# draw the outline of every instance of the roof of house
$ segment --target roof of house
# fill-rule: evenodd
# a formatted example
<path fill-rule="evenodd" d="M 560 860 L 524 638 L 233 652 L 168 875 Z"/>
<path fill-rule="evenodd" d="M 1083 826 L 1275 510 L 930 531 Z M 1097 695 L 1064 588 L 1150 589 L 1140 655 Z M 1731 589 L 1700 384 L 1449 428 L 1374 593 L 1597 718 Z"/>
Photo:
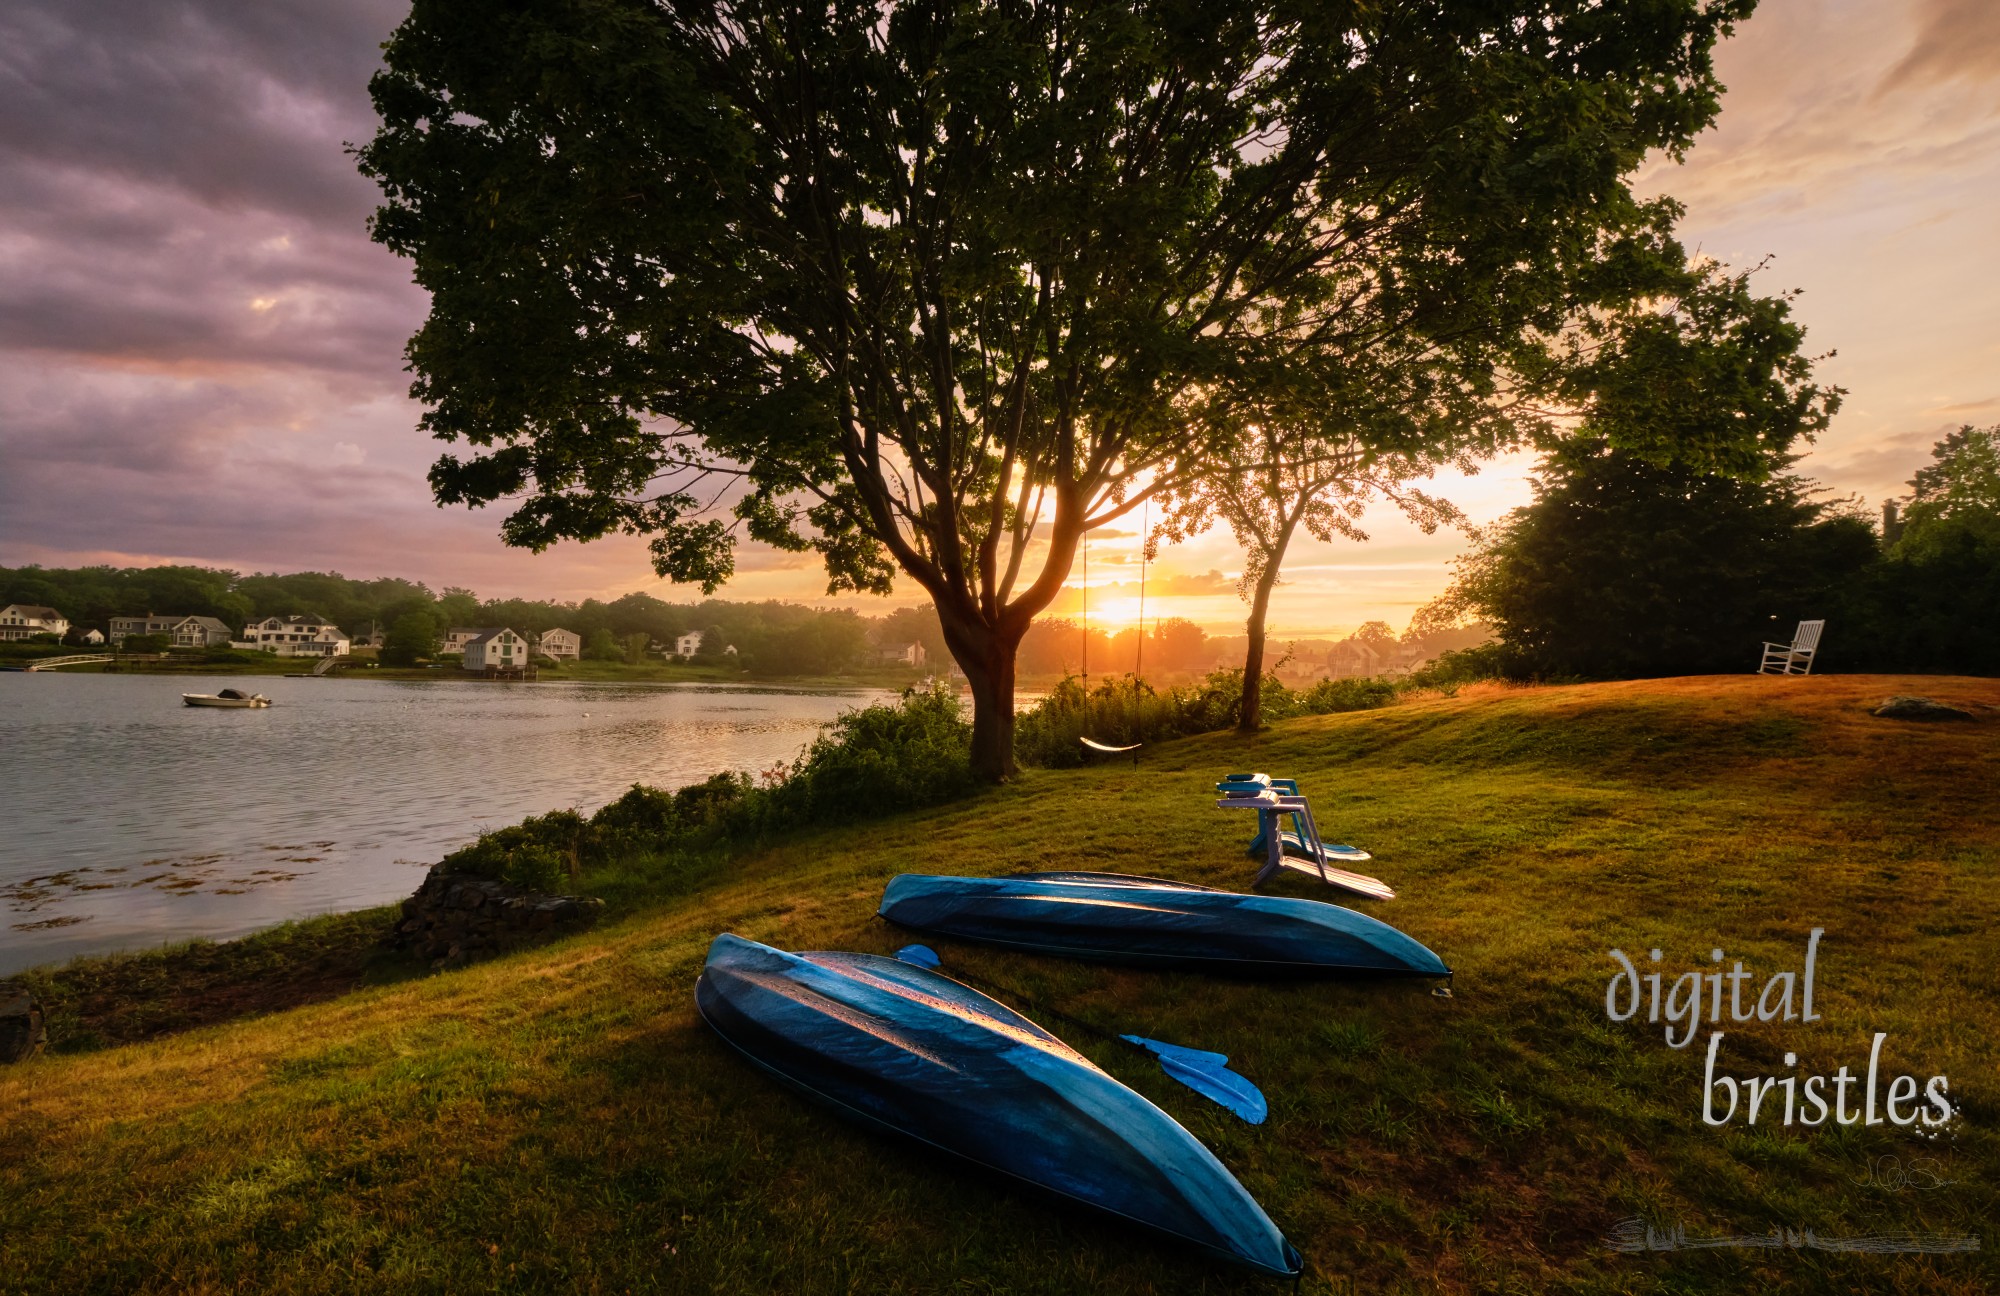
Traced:
<path fill-rule="evenodd" d="M 0 611 L 17 611 L 26 616 L 31 616 L 44 619 L 50 618 L 63 619 L 61 614 L 58 610 L 51 607 L 36 605 L 10 604 Z"/>
<path fill-rule="evenodd" d="M 480 631 L 476 637 L 468 641 L 465 646 L 469 649 L 474 646 L 483 644 L 499 635 L 506 633 L 513 633 L 510 629 L 503 627 L 492 627 Z"/>
<path fill-rule="evenodd" d="M 180 618 L 177 624 L 185 624 L 193 622 L 206 628 L 221 630 L 227 632 L 229 628 L 224 622 L 215 617 L 202 615 L 191 615 Z"/>

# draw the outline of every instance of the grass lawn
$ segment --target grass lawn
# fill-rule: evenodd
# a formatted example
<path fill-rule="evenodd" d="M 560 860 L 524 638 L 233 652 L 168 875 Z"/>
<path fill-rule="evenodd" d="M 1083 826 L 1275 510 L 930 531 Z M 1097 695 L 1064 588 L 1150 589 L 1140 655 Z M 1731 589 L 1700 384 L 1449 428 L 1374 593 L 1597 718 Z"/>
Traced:
<path fill-rule="evenodd" d="M 1254 768 L 1301 778 L 1328 832 L 1368 847 L 1402 898 L 1367 908 L 1435 948 L 1458 972 L 1452 999 L 1418 983 L 1241 981 L 1064 963 L 935 942 L 946 962 L 1100 1024 L 1228 1053 L 1271 1100 L 1269 1123 L 1251 1128 L 1171 1083 L 1139 1055 L 1069 1033 L 1072 1042 L 1206 1140 L 1307 1257 L 1306 1292 L 1988 1292 L 2000 1287 L 2000 1042 L 1993 970 L 2000 902 L 2000 711 L 1967 725 L 1874 720 L 1866 709 L 1894 691 L 2000 706 L 2000 682 L 1963 679 L 1729 677 L 1460 694 L 1287 723 L 1252 742 L 1219 734 L 1150 748 L 1141 765 L 1030 775 L 974 801 L 744 852 L 733 864 L 620 881 L 622 915 L 583 936 L 466 970 L 370 986 L 322 1002 L 0 1071 L 0 1290 L 99 1292 L 1229 1292 L 1284 1289 L 844 1124 L 748 1068 L 698 1022 L 690 997 L 709 939 L 726 930 L 787 947 L 891 951 L 909 939 L 871 917 L 891 874 L 1091 867 L 1241 886 L 1250 817 L 1214 811 L 1207 785 L 1224 770 Z M 1817 926 L 1816 1022 L 1726 1023 L 1720 1066 L 1734 1077 L 1865 1071 L 1875 1031 L 1887 1074 L 1946 1075 L 1960 1115 L 1929 1140 L 1889 1127 L 1703 1126 L 1700 1116 L 1706 1026 L 1687 1049 L 1667 1048 L 1660 1025 L 1606 1020 L 1607 951 L 1663 949 L 1667 976 L 1741 958 L 1757 977 L 1799 968 Z M 1632 1217 L 1697 1237 L 1811 1229 L 1821 1238 L 1906 1232 L 1980 1236 L 1977 1254 L 1875 1255 L 1788 1248 L 1618 1253 L 1603 1239 Z M 1332 898 L 1306 878 L 1287 877 L 1277 891 Z M 1880 1157 L 1929 1168 L 1902 1185 Z"/>

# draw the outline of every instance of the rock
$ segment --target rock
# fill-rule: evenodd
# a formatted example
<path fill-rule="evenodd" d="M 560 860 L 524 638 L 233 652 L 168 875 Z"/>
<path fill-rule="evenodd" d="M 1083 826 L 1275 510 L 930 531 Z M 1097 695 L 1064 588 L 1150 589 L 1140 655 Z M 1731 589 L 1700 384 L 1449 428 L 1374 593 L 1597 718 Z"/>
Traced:
<path fill-rule="evenodd" d="M 1970 712 L 1923 697 L 1898 695 L 1888 699 L 1871 713 L 1875 717 L 1909 720 L 1927 721 L 1972 720 L 1976 719 Z"/>
<path fill-rule="evenodd" d="M 41 1051 L 46 1041 L 45 1017 L 41 1005 L 26 988 L 16 983 L 0 982 L 0 1065 L 23 1061 Z"/>
<path fill-rule="evenodd" d="M 404 916 L 387 939 L 389 944 L 409 951 L 439 971 L 546 940 L 594 920 L 604 903 L 595 897 L 549 896 L 490 879 L 445 873 L 434 867 L 416 892 L 402 903 Z"/>

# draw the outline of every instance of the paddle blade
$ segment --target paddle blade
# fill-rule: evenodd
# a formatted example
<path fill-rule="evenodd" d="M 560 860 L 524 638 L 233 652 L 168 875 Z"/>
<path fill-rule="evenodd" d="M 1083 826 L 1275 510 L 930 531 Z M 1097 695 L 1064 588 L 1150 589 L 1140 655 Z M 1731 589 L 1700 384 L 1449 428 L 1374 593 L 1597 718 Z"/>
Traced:
<path fill-rule="evenodd" d="M 929 970 L 937 970 L 941 965 L 941 960 L 934 950 L 920 944 L 912 944 L 897 950 L 896 958 L 900 961 Z"/>
<path fill-rule="evenodd" d="M 1224 1107 L 1251 1125 L 1262 1124 L 1268 1116 L 1268 1105 L 1260 1090 L 1245 1078 L 1228 1069 L 1226 1055 L 1188 1048 L 1133 1035 L 1123 1035 L 1124 1039 L 1154 1054 L 1164 1072 L 1171 1078 Z"/>
<path fill-rule="evenodd" d="M 1124 1034 L 1119 1037 L 1163 1058 L 1173 1057 L 1187 1064 L 1220 1067 L 1226 1066 L 1228 1059 L 1227 1055 L 1190 1048 L 1131 1034 Z"/>

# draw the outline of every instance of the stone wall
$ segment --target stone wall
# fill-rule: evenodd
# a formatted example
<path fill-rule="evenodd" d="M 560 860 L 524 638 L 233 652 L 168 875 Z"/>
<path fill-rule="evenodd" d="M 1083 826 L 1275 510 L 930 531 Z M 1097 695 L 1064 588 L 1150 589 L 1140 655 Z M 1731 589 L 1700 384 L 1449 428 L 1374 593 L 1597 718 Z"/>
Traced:
<path fill-rule="evenodd" d="M 499 881 L 445 872 L 434 866 L 416 893 L 402 902 L 402 916 L 389 943 L 412 952 L 436 968 L 451 967 L 523 947 L 590 924 L 602 909 L 603 901 L 593 897 L 561 896 L 534 893 Z"/>

